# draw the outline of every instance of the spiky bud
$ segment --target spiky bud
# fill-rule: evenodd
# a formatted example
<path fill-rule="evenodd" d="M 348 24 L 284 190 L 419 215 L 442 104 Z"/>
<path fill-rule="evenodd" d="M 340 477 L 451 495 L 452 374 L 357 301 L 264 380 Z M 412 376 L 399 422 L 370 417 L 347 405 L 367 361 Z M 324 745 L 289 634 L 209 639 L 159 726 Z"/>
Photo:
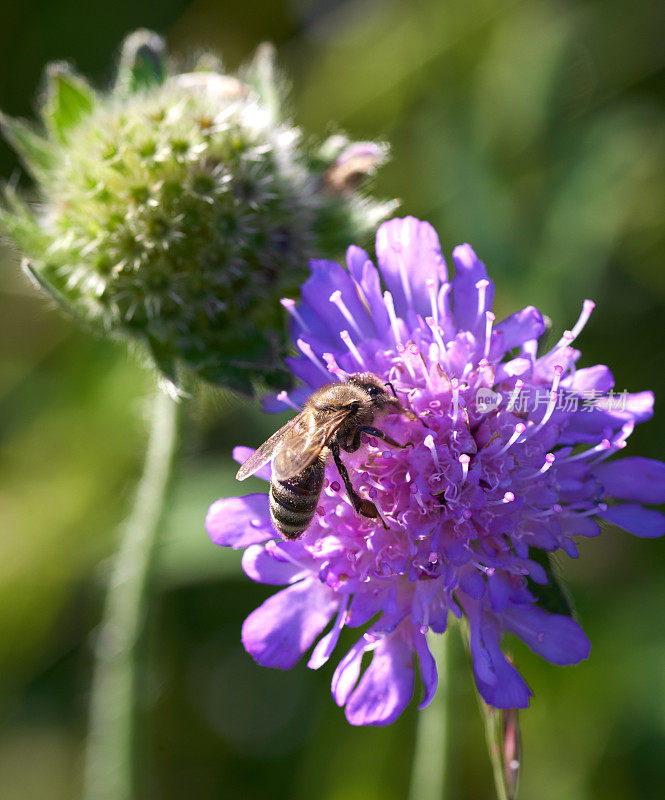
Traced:
<path fill-rule="evenodd" d="M 144 344 L 161 372 L 177 386 L 194 376 L 250 394 L 258 383 L 272 387 L 286 387 L 290 380 L 283 366 L 287 338 L 279 298 L 296 290 L 310 257 L 330 255 L 371 230 L 393 207 L 360 196 L 355 185 L 385 159 L 385 148 L 374 144 L 353 144 L 338 135 L 314 150 L 282 114 L 282 96 L 273 69 L 272 49 L 262 46 L 251 66 L 237 79 L 203 63 L 195 71 L 178 74 L 165 66 L 163 41 L 155 34 L 141 30 L 128 37 L 122 49 L 116 83 L 111 91 L 100 95 L 66 65 L 54 64 L 47 68 L 47 91 L 41 110 L 43 128 L 40 132 L 23 122 L 3 116 L 0 124 L 35 181 L 40 203 L 30 207 L 7 187 L 0 215 L 0 228 L 18 247 L 32 276 L 68 309 L 108 333 L 127 336 Z"/>

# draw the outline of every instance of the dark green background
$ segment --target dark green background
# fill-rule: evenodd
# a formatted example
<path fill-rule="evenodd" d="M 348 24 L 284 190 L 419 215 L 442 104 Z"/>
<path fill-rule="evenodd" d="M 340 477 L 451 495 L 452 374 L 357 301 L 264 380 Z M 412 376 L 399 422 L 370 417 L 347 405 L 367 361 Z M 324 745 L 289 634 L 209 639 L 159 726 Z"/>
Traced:
<path fill-rule="evenodd" d="M 221 52 L 230 69 L 238 66 L 262 39 L 274 40 L 293 83 L 293 114 L 309 135 L 322 136 L 339 126 L 357 138 L 384 138 L 393 144 L 393 160 L 378 179 L 378 194 L 402 197 L 404 210 L 433 221 L 447 254 L 461 241 L 471 241 L 497 281 L 497 306 L 502 314 L 531 302 L 552 317 L 556 334 L 574 323 L 585 296 L 599 304 L 582 338 L 583 364 L 607 363 L 614 369 L 618 391 L 651 388 L 664 398 L 665 209 L 664 8 L 651 0 L 593 2 L 381 0 L 247 2 L 164 0 L 158 3 L 13 0 L 4 4 L 0 34 L 0 108 L 13 115 L 31 116 L 46 62 L 69 58 L 100 87 L 109 82 L 120 38 L 137 26 L 151 26 L 167 37 L 173 53 L 187 60 L 205 47 Z M 31 290 L 18 273 L 16 258 L 4 250 L 0 275 L 0 720 L 0 796 L 5 800 L 69 800 L 78 796 L 93 638 L 116 527 L 126 513 L 141 460 L 149 378 L 123 348 L 91 339 Z M 141 688 L 140 775 L 145 798 L 323 798 L 327 800 L 403 800 L 408 782 L 416 716 L 412 708 L 390 729 L 352 730 L 329 697 L 330 666 L 314 674 L 302 664 L 287 674 L 257 668 L 239 645 L 240 622 L 271 590 L 252 584 L 240 573 L 238 555 L 215 549 L 201 523 L 210 500 L 236 491 L 230 454 L 233 443 L 257 444 L 277 423 L 231 398 L 208 397 L 191 404 L 147 619 L 146 682 Z M 591 660 L 573 669 L 550 666 L 515 644 L 516 659 L 536 693 L 531 710 L 522 715 L 525 744 L 522 796 L 526 800 L 649 800 L 663 797 L 665 773 L 665 544 L 611 531 L 583 545 L 580 561 L 561 564 L 592 646 Z M 491 798 L 490 776 L 466 663 L 458 652 L 452 683 L 451 747 L 454 754 L 450 797 L 463 800 Z M 632 436 L 628 452 L 663 457 L 665 415 L 659 415 Z M 1 144 L 0 174 L 29 188 L 9 148 Z"/>

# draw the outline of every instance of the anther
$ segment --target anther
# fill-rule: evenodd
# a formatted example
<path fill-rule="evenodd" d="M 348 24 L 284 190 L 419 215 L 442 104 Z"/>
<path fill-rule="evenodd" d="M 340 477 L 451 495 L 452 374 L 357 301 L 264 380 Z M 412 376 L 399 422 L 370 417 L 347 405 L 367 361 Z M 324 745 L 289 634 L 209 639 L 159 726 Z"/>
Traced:
<path fill-rule="evenodd" d="M 467 477 L 470 459 L 470 456 L 466 454 L 461 454 L 458 459 L 462 467 L 463 472 L 462 476 L 461 483 L 464 483 Z"/>
<path fill-rule="evenodd" d="M 396 344 L 401 344 L 401 339 L 399 333 L 398 323 L 395 311 L 392 294 L 388 291 L 383 294 L 384 299 L 384 303 L 386 307 L 390 321 L 393 334 Z"/>
<path fill-rule="evenodd" d="M 282 298 L 280 301 L 281 304 L 303 330 L 308 331 L 310 330 L 304 321 L 297 308 L 296 307 L 296 303 L 293 299 L 287 298 Z"/>
<path fill-rule="evenodd" d="M 362 357 L 355 344 L 354 344 L 348 331 L 345 330 L 340 332 L 340 337 L 360 366 L 366 369 L 366 365 Z"/>
<path fill-rule="evenodd" d="M 561 338 L 555 347 L 555 350 L 565 345 L 570 345 L 574 341 L 585 326 L 589 318 L 595 307 L 595 304 L 592 300 L 586 299 L 583 304 L 583 308 L 579 318 L 572 330 L 573 331 L 565 331 Z"/>
<path fill-rule="evenodd" d="M 362 333 L 356 321 L 348 309 L 342 298 L 340 290 L 336 290 L 330 295 L 329 300 L 332 303 L 337 307 L 349 324 L 360 338 L 362 338 Z"/>
<path fill-rule="evenodd" d="M 313 351 L 311 345 L 302 339 L 298 338 L 296 342 L 297 346 L 301 351 L 323 374 L 329 380 L 329 374 L 327 369 L 316 356 Z"/>
<path fill-rule="evenodd" d="M 489 357 L 492 329 L 493 323 L 496 318 L 494 312 L 488 311 L 484 313 L 486 318 L 485 337 L 485 342 L 484 351 L 485 359 Z"/>
<path fill-rule="evenodd" d="M 485 310 L 486 294 L 486 290 L 490 283 L 488 279 L 482 279 L 476 282 L 475 286 L 478 291 L 478 302 L 477 315 L 479 319 Z"/>
<path fill-rule="evenodd" d="M 519 422 L 521 423 L 517 423 L 511 436 L 508 440 L 498 452 L 494 455 L 498 456 L 502 455 L 519 439 L 526 429 L 526 424 Z"/>
<path fill-rule="evenodd" d="M 430 299 L 433 320 L 438 326 L 438 317 L 437 294 L 437 281 L 431 278 L 426 280 L 426 285 Z"/>
<path fill-rule="evenodd" d="M 455 427 L 457 421 L 459 406 L 459 383 L 458 379 L 454 378 L 450 381 L 452 390 L 453 398 L 453 405 L 452 426 Z"/>
<path fill-rule="evenodd" d="M 290 398 L 287 392 L 283 390 L 277 394 L 277 400 L 283 403 L 298 412 L 301 412 L 302 409 Z"/>
<path fill-rule="evenodd" d="M 441 466 L 436 449 L 433 437 L 430 433 L 425 438 L 423 444 L 429 449 L 432 456 L 433 461 L 437 469 L 437 471 L 441 472 Z"/>
<path fill-rule="evenodd" d="M 329 372 L 335 376 L 338 380 L 342 382 L 346 381 L 348 374 L 339 367 L 333 354 L 329 353 L 323 353 L 322 357 L 326 364 Z"/>
<path fill-rule="evenodd" d="M 518 379 L 515 384 L 515 386 L 509 398 L 507 406 L 508 412 L 513 410 L 519 394 L 524 386 L 524 380 Z"/>
<path fill-rule="evenodd" d="M 443 357 L 446 351 L 444 342 L 441 336 L 441 331 L 436 318 L 429 316 L 425 320 L 432 332 L 436 344 L 439 350 L 439 356 Z"/>

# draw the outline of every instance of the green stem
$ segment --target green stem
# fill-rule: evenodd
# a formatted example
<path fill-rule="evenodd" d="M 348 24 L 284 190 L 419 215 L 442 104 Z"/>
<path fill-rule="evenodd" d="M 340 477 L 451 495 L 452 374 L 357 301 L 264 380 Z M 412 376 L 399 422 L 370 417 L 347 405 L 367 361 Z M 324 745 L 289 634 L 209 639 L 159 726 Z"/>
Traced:
<path fill-rule="evenodd" d="M 448 630 L 445 634 L 430 634 L 428 638 L 430 649 L 436 661 L 438 673 L 438 687 L 435 697 L 427 708 L 419 712 L 416 740 L 409 794 L 409 800 L 442 800 L 445 791 L 446 777 L 448 733 L 447 727 L 448 693 L 448 642 L 451 634 Z"/>
<path fill-rule="evenodd" d="M 85 757 L 84 800 L 130 800 L 134 795 L 134 767 L 133 760 L 135 717 L 136 656 L 143 623 L 146 588 L 155 550 L 156 539 L 177 436 L 177 406 L 165 392 L 157 388 L 153 404 L 151 425 L 146 457 L 132 512 L 125 526 L 110 578 L 103 617 L 95 653 L 95 664 L 92 684 L 88 739 Z"/>
<path fill-rule="evenodd" d="M 500 731 L 501 725 L 501 717 L 498 711 L 485 706 L 480 696 L 478 701 L 481 705 L 481 713 L 484 723 L 486 740 L 492 768 L 495 788 L 497 796 L 497 800 L 509 800 L 505 779 L 505 772 L 501 749 L 502 736 Z"/>

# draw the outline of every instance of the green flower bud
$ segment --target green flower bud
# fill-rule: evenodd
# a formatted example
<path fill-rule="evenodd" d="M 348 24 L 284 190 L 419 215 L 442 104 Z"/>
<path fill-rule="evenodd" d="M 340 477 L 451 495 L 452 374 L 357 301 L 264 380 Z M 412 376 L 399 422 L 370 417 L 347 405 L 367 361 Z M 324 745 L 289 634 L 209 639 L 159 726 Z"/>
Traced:
<path fill-rule="evenodd" d="M 179 387 L 196 377 L 250 394 L 258 383 L 273 389 L 288 387 L 290 377 L 283 364 L 286 347 L 286 333 L 279 298 L 297 291 L 310 257 L 335 256 L 343 246 L 367 235 L 395 204 L 377 203 L 358 193 L 358 184 L 386 158 L 386 148 L 375 144 L 351 143 L 338 135 L 314 150 L 282 114 L 282 95 L 272 67 L 272 50 L 264 45 L 240 79 L 208 67 L 180 75 L 165 67 L 163 41 L 152 32 L 138 31 L 125 40 L 114 88 L 101 95 L 63 63 L 47 68 L 47 91 L 41 110 L 42 130 L 2 115 L 0 125 L 34 180 L 40 203 L 30 206 L 6 186 L 0 214 L 0 230 L 16 244 L 32 277 L 73 314 L 113 335 L 123 335 L 143 344 L 164 376 Z"/>

